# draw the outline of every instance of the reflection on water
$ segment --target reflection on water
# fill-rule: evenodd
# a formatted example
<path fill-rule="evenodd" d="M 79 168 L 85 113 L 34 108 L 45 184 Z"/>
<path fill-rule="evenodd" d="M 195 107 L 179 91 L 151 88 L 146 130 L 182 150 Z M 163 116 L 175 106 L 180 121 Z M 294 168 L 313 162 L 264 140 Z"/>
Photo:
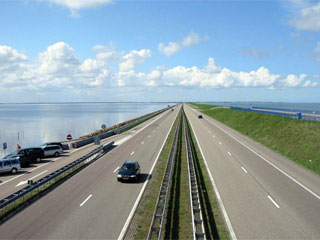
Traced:
<path fill-rule="evenodd" d="M 61 141 L 66 139 L 66 135 L 70 133 L 75 138 L 89 133 L 101 128 L 102 124 L 109 126 L 161 109 L 167 106 L 167 103 L 67 103 L 62 104 L 0 104 L 0 142 L 1 144 L 0 157 L 14 150 L 17 143 L 23 147 L 36 146 L 48 141 Z M 6 142 L 8 146 L 7 150 L 2 150 L 2 145 Z"/>

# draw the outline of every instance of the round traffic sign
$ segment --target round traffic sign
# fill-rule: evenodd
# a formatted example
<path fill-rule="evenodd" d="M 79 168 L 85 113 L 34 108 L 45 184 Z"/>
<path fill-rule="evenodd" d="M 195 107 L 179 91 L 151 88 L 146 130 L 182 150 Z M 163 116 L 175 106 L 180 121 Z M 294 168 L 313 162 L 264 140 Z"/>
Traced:
<path fill-rule="evenodd" d="M 68 141 L 72 140 L 72 138 L 71 134 L 68 134 L 67 136 L 67 140 L 70 140 Z"/>

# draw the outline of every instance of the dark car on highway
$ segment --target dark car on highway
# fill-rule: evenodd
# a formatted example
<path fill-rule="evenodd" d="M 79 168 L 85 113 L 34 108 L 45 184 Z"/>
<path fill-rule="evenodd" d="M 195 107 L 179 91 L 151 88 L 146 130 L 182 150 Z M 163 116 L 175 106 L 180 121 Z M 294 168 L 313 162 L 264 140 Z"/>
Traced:
<path fill-rule="evenodd" d="M 198 118 L 201 119 L 204 117 L 202 115 L 198 115 Z"/>
<path fill-rule="evenodd" d="M 131 181 L 129 180 L 137 181 L 139 177 L 140 173 L 140 166 L 138 162 L 134 161 L 125 161 L 119 170 L 117 177 L 117 180 L 120 181 Z"/>
<path fill-rule="evenodd" d="M 41 148 L 35 147 L 33 148 L 25 148 L 17 150 L 8 155 L 4 157 L 4 159 L 13 158 L 19 159 L 19 161 L 21 165 L 21 167 L 25 167 L 34 162 L 40 162 L 42 158 L 44 158 L 45 157 L 44 152 Z"/>

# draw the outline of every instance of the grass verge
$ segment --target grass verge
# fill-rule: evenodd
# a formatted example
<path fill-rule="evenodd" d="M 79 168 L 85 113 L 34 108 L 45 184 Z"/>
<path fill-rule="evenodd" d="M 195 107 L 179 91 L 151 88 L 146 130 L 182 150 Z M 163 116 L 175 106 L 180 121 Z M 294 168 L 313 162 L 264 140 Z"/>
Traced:
<path fill-rule="evenodd" d="M 316 122 L 304 120 L 293 119 L 279 116 L 250 112 L 220 108 L 212 109 L 214 106 L 202 104 L 192 104 L 205 114 L 221 122 L 260 143 L 316 173 L 320 175 L 320 122 Z"/>

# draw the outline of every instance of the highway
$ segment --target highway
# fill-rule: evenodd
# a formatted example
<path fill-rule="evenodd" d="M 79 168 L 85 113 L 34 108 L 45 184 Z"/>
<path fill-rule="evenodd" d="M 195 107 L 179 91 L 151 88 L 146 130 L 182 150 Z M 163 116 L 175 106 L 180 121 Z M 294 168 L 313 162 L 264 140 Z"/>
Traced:
<path fill-rule="evenodd" d="M 89 144 L 80 148 L 76 149 L 65 150 L 59 157 L 55 157 L 43 159 L 40 163 L 32 163 L 29 167 L 20 169 L 17 174 L 5 173 L 0 174 L 0 200 L 27 186 L 27 179 L 33 179 L 31 180 L 36 181 L 49 174 L 70 163 L 83 156 L 99 146 L 93 144 Z M 121 135 L 116 135 L 106 139 L 101 140 L 101 144 L 105 143 L 109 141 L 117 141 L 121 139 L 126 137 L 130 133 L 128 132 Z"/>
<path fill-rule="evenodd" d="M 244 239 L 320 239 L 320 177 L 256 142 L 217 121 L 190 107 L 185 105 L 186 113 L 200 145 L 201 150 L 213 179 L 213 184 L 220 195 L 227 222 L 233 238 Z M 203 119 L 198 118 L 199 113 L 203 115 Z"/>
<path fill-rule="evenodd" d="M 132 130 L 121 138 L 116 141 L 117 147 L 46 195 L 32 204 L 27 208 L 5 222 L 0 227 L 0 239 L 116 239 L 123 232 L 125 224 L 128 222 L 128 217 L 132 216 L 134 206 L 143 189 L 146 184 L 150 172 L 153 168 L 170 130 L 177 115 L 179 107 L 175 107 L 174 111 L 167 111 L 152 119 Z M 121 183 L 117 182 L 117 170 L 125 160 L 131 160 L 138 161 L 141 166 L 142 177 L 138 183 Z"/>

